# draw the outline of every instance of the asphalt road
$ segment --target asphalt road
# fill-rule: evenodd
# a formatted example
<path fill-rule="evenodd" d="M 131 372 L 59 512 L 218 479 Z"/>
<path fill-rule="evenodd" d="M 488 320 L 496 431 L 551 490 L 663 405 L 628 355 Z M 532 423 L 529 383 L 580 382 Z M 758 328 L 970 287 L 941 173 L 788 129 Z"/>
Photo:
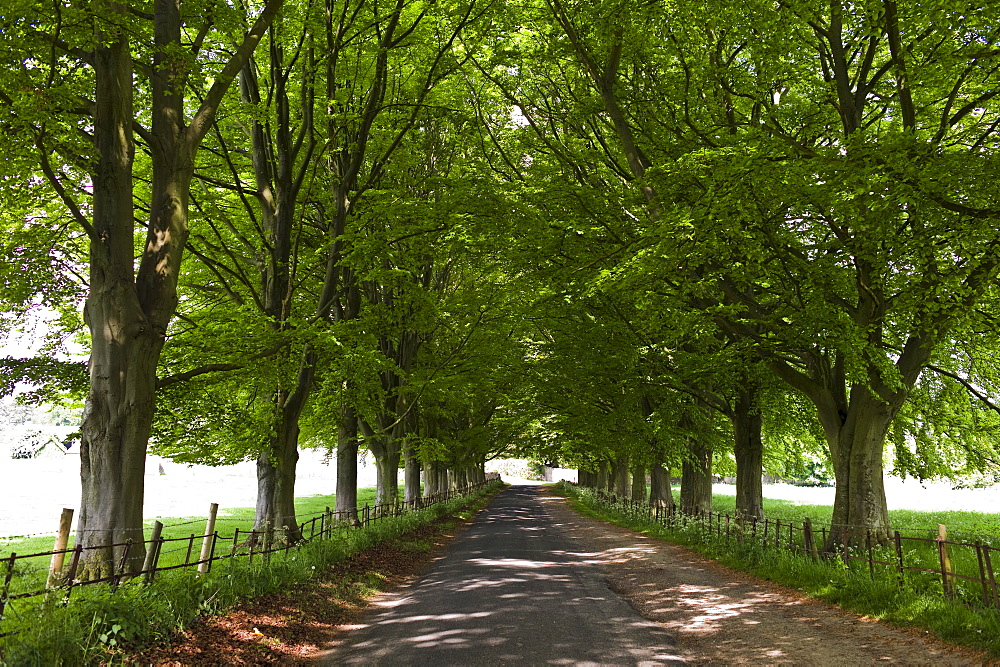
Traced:
<path fill-rule="evenodd" d="M 650 665 L 680 662 L 669 633 L 641 617 L 629 604 L 608 588 L 594 554 L 584 553 L 548 514 L 539 499 L 544 490 L 538 487 L 512 487 L 498 495 L 470 528 L 456 538 L 445 556 L 433 564 L 430 570 L 385 611 L 371 613 L 363 627 L 347 632 L 343 644 L 324 657 L 324 664 L 440 665 L 639 664 Z"/>

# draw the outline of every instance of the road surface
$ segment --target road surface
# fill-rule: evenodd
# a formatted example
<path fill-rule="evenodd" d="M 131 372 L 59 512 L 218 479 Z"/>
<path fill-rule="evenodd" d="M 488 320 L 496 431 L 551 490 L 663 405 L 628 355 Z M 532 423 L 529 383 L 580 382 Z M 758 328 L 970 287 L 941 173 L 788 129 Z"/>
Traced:
<path fill-rule="evenodd" d="M 640 616 L 626 601 L 610 590 L 601 569 L 602 562 L 586 551 L 553 520 L 536 487 L 514 486 L 497 496 L 469 529 L 459 535 L 446 553 L 421 579 L 381 611 L 375 611 L 361 626 L 342 635 L 340 645 L 324 656 L 324 664 L 445 665 L 605 664 L 669 664 L 681 661 L 667 631 Z"/>

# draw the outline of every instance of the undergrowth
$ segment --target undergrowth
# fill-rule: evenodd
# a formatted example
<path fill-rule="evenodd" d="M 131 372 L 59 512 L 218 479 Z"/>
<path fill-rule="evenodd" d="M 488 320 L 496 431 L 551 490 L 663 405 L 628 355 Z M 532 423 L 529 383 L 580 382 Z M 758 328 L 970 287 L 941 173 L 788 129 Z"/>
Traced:
<path fill-rule="evenodd" d="M 285 553 L 277 552 L 249 563 L 246 558 L 217 561 L 210 572 L 202 575 L 192 570 L 175 570 L 161 573 L 150 584 L 125 584 L 115 587 L 98 585 L 76 588 L 71 600 L 32 598 L 32 604 L 9 604 L 5 613 L 2 631 L 8 634 L 0 639 L 0 665 L 68 665 L 116 662 L 140 648 L 168 637 L 189 625 L 200 616 L 219 613 L 237 603 L 323 579 L 335 564 L 375 544 L 402 536 L 423 524 L 448 516 L 458 516 L 470 506 L 479 507 L 503 485 L 496 483 L 487 486 L 474 495 L 455 499 L 395 517 L 388 517 L 361 529 L 343 531 L 334 539 L 311 541 Z"/>
<path fill-rule="evenodd" d="M 836 558 L 813 561 L 808 555 L 771 548 L 762 548 L 759 542 L 748 540 L 742 542 L 707 532 L 698 520 L 691 520 L 671 529 L 648 517 L 622 512 L 603 502 L 591 490 L 561 483 L 555 487 L 568 498 L 578 512 L 632 529 L 658 539 L 683 546 L 728 566 L 795 589 L 810 597 L 821 599 L 862 615 L 901 626 L 926 630 L 948 641 L 988 652 L 995 658 L 1000 657 L 1000 612 L 994 609 L 978 608 L 950 600 L 943 595 L 939 586 L 922 585 L 921 577 L 907 576 L 902 586 L 895 570 L 875 568 L 874 577 L 865 563 L 848 565 Z"/>

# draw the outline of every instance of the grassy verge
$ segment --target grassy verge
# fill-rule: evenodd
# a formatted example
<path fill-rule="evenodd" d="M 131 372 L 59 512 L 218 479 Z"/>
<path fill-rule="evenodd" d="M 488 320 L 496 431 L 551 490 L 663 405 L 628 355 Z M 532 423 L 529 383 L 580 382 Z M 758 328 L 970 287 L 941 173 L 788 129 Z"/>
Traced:
<path fill-rule="evenodd" d="M 961 541 L 976 541 L 1000 547 L 1000 513 L 987 513 L 972 511 L 952 511 L 932 512 L 900 509 L 889 511 L 891 525 L 904 535 L 916 537 L 934 537 L 937 533 L 937 524 L 947 525 L 949 537 Z M 785 521 L 800 521 L 807 516 L 816 524 L 829 523 L 833 506 L 808 504 L 784 500 L 764 498 L 764 512 L 769 518 Z M 713 512 L 735 514 L 736 498 L 731 495 L 713 494 Z M 675 490 L 675 497 L 679 498 L 679 493 Z"/>
<path fill-rule="evenodd" d="M 987 651 L 994 657 L 1000 657 L 1000 612 L 993 609 L 977 608 L 947 599 L 938 587 L 926 585 L 921 576 L 907 577 L 902 586 L 894 570 L 875 568 L 874 577 L 865 564 L 847 566 L 839 559 L 813 561 L 807 556 L 788 551 L 762 548 L 759 542 L 730 540 L 708 533 L 700 522 L 692 520 L 670 529 L 649 518 L 624 512 L 602 502 L 589 490 L 559 483 L 555 488 L 572 500 L 573 508 L 589 516 L 612 522 L 664 541 L 682 545 L 726 565 L 793 588 L 809 596 L 833 603 L 856 613 L 900 626 L 925 629 L 950 642 Z M 801 506 L 797 506 L 797 518 L 802 519 Z M 928 521 L 937 516 L 926 512 Z"/>
<path fill-rule="evenodd" d="M 147 519 L 144 523 L 147 535 L 156 519 L 164 523 L 163 538 L 178 538 L 203 534 L 206 526 L 206 516 L 190 516 L 188 517 L 163 517 Z M 217 518 L 216 529 L 222 535 L 232 535 L 238 528 L 241 532 L 251 530 L 254 521 L 255 509 L 251 507 L 231 508 L 221 507 Z M 0 558 L 11 553 L 25 554 L 47 551 L 53 549 L 53 535 L 45 535 L 22 538 L 8 539 L 0 536 Z M 295 498 L 296 518 L 301 523 L 323 513 L 327 507 L 333 507 L 335 503 L 335 496 L 330 494 L 299 497 Z M 376 487 L 358 488 L 358 506 L 362 507 L 366 504 L 375 505 Z M 74 547 L 73 534 L 71 533 L 69 548 Z M 402 497 L 402 486 L 400 486 L 400 497 Z"/>
<path fill-rule="evenodd" d="M 363 529 L 345 531 L 336 539 L 310 542 L 286 554 L 274 553 L 267 563 L 262 557 L 250 565 L 245 558 L 220 561 L 207 575 L 184 569 L 166 572 L 148 585 L 92 586 L 80 588 L 69 603 L 56 599 L 31 598 L 32 604 L 7 606 L 2 631 L 11 635 L 0 638 L 0 663 L 14 665 L 53 665 L 112 662 L 144 645 L 165 639 L 203 615 L 218 613 L 239 602 L 322 580 L 332 567 L 349 556 L 383 541 L 399 537 L 423 524 L 444 517 L 468 512 L 501 487 L 499 483 L 487 487 L 473 497 L 460 498 L 397 517 L 381 520 Z"/>

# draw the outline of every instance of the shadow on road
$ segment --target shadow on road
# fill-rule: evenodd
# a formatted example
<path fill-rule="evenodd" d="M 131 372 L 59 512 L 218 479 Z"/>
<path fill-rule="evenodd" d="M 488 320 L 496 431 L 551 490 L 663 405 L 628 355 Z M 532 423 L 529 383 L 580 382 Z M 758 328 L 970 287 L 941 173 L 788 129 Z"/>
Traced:
<path fill-rule="evenodd" d="M 457 538 L 445 556 L 400 599 L 384 603 L 364 624 L 345 634 L 324 660 L 329 664 L 663 664 L 680 661 L 668 632 L 643 618 L 607 586 L 594 553 L 583 553 L 549 516 L 539 499 L 544 490 L 534 487 L 513 487 L 496 497 L 471 528 Z"/>

